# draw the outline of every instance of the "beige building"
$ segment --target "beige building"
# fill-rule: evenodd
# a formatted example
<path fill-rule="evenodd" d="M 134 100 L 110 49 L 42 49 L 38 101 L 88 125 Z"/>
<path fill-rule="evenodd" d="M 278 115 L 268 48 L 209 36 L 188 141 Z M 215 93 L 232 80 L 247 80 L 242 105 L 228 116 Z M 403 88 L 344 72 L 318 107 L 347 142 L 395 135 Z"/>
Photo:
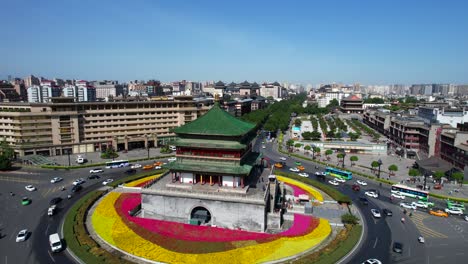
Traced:
<path fill-rule="evenodd" d="M 4 138 L 13 148 L 17 156 L 36 154 L 51 156 L 72 153 L 84 153 L 101 151 L 111 145 L 118 150 L 153 147 L 174 135 L 172 129 L 180 126 L 197 118 L 209 110 L 209 102 L 199 101 L 195 102 L 192 97 L 180 97 L 173 99 L 159 98 L 154 100 L 138 101 L 86 102 L 74 103 L 72 98 L 53 98 L 51 103 L 0 103 L 0 140 Z"/>

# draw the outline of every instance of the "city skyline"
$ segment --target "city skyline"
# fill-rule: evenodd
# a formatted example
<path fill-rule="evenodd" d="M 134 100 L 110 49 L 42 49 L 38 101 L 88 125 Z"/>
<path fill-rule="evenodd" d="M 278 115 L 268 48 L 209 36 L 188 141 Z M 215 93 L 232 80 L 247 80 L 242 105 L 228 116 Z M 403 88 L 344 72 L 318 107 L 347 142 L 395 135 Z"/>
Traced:
<path fill-rule="evenodd" d="M 435 1 L 378 3 L 374 1 L 315 3 L 296 2 L 285 4 L 281 2 L 243 2 L 224 3 L 205 1 L 198 3 L 138 1 L 130 3 L 117 1 L 81 2 L 43 1 L 25 1 L 5 3 L 5 20 L 10 22 L 5 30 L 7 39 L 0 48 L 0 54 L 5 61 L 0 67 L 0 79 L 10 75 L 23 78 L 30 74 L 68 79 L 105 80 L 139 80 L 158 79 L 164 82 L 186 79 L 195 81 L 218 80 L 266 80 L 307 84 L 340 82 L 349 84 L 356 83 L 366 84 L 467 83 L 468 37 L 461 33 L 466 31 L 468 20 L 463 12 L 468 5 L 459 0 L 440 3 Z"/>

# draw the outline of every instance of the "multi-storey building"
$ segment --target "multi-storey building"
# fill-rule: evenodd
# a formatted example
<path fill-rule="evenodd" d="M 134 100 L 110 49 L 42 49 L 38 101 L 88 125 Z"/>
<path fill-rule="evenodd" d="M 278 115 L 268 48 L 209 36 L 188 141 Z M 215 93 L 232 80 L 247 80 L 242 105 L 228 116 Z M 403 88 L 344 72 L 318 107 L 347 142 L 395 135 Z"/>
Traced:
<path fill-rule="evenodd" d="M 340 106 L 340 108 L 341 112 L 346 113 L 363 113 L 363 99 L 355 95 L 351 95 L 349 96 L 341 99 Z"/>
<path fill-rule="evenodd" d="M 266 98 L 271 97 L 275 98 L 273 99 L 278 99 L 282 98 L 287 95 L 286 89 L 283 87 L 277 82 L 272 82 L 274 83 L 263 83 L 261 86 L 259 91 L 261 96 Z"/>
<path fill-rule="evenodd" d="M 463 170 L 468 164 L 468 132 L 454 131 L 444 132 L 441 135 L 441 149 L 440 156 L 442 159 L 447 161 L 454 165 L 457 169 Z"/>
<path fill-rule="evenodd" d="M 71 97 L 75 98 L 75 102 L 79 102 L 96 101 L 96 91 L 94 87 L 83 85 L 68 85 L 63 88 L 62 92 L 64 97 Z"/>
<path fill-rule="evenodd" d="M 124 91 L 123 86 L 117 83 L 119 82 L 115 81 L 108 81 L 104 80 L 106 81 L 97 81 L 92 83 L 92 85 L 96 90 L 96 98 L 103 99 L 107 98 L 112 97 L 122 96 Z"/>
<path fill-rule="evenodd" d="M 100 151 L 111 146 L 118 150 L 157 146 L 158 141 L 166 140 L 174 135 L 171 129 L 196 119 L 208 110 L 209 101 L 194 101 L 192 97 L 178 97 L 173 100 L 166 99 L 150 101 L 136 101 L 86 102 L 75 103 L 72 98 L 65 98 L 53 98 L 51 103 L 0 103 L 0 138 L 5 138 L 18 156 L 33 154 L 52 155 L 59 155 L 65 153 L 80 153 Z"/>
<path fill-rule="evenodd" d="M 24 83 L 25 87 L 30 87 L 34 85 L 40 85 L 40 81 L 39 78 L 38 78 L 33 75 L 31 75 L 25 78 L 24 79 Z"/>
<path fill-rule="evenodd" d="M 388 136 L 388 131 L 389 133 L 391 115 L 389 111 L 377 110 L 368 110 L 364 112 L 363 117 L 363 122 L 370 127 L 376 130 L 382 134 L 386 136 Z"/>
<path fill-rule="evenodd" d="M 58 87 L 46 85 L 41 85 L 39 86 L 35 85 L 30 87 L 27 90 L 28 98 L 28 102 L 33 103 L 46 103 L 51 101 L 51 98 L 55 97 L 59 97 L 61 94 L 61 89 Z"/>
<path fill-rule="evenodd" d="M 433 123 L 435 122 L 443 124 L 448 124 L 453 127 L 457 127 L 457 124 L 461 123 L 468 122 L 468 112 L 465 108 L 459 109 L 461 108 L 455 108 L 441 107 L 443 108 L 434 107 L 420 106 L 418 110 L 418 116 L 424 119 L 428 123 Z"/>
<path fill-rule="evenodd" d="M 7 82 L 0 81 L 0 102 L 5 101 L 20 101 L 21 97 L 20 96 L 15 88 L 15 86 Z"/>

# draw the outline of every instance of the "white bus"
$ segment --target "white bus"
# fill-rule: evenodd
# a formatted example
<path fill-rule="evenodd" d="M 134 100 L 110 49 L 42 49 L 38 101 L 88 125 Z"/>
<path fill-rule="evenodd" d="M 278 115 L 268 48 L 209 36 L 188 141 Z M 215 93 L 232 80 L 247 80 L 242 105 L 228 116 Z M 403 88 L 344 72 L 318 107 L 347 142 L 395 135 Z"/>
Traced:
<path fill-rule="evenodd" d="M 415 188 L 406 186 L 404 185 L 396 184 L 391 187 L 391 191 L 392 193 L 404 195 L 409 197 L 416 198 L 423 201 L 427 201 L 429 196 L 429 192 Z"/>
<path fill-rule="evenodd" d="M 126 167 L 130 165 L 128 160 L 114 160 L 116 161 L 112 161 L 106 162 L 106 168 L 119 168 Z"/>

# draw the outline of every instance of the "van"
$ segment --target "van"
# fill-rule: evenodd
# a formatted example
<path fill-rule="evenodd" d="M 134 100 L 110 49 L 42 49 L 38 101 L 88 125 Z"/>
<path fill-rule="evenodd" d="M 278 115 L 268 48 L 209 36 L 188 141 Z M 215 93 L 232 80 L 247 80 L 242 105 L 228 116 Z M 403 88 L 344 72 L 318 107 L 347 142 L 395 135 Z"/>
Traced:
<path fill-rule="evenodd" d="M 61 240 L 58 234 L 56 233 L 49 235 L 49 243 L 51 247 L 52 252 L 58 252 L 63 249 L 62 248 Z"/>

